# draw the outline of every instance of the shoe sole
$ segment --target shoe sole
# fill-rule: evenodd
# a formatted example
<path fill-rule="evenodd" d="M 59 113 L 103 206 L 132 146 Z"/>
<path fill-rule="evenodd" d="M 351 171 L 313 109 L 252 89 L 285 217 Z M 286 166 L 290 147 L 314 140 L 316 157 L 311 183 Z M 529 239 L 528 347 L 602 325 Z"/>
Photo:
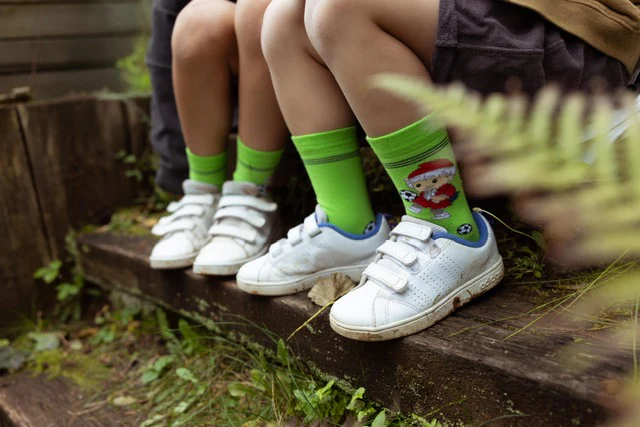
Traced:
<path fill-rule="evenodd" d="M 149 262 L 151 268 L 156 270 L 171 269 L 178 269 L 190 267 L 192 266 L 197 256 L 197 254 L 184 258 L 169 260 L 158 260 L 150 259 Z"/>
<path fill-rule="evenodd" d="M 349 327 L 340 323 L 330 316 L 330 324 L 333 330 L 344 337 L 360 341 L 385 341 L 413 334 L 432 326 L 465 304 L 496 286 L 502 279 L 504 275 L 504 267 L 502 259 L 483 273 L 452 292 L 444 299 L 431 308 L 404 321 L 393 324 L 380 329 L 371 329 Z"/>
<path fill-rule="evenodd" d="M 237 284 L 239 289 L 250 294 L 264 296 L 283 296 L 293 294 L 311 289 L 315 284 L 319 280 L 337 273 L 343 274 L 348 276 L 356 283 L 360 281 L 363 272 L 368 265 L 350 266 L 342 267 L 324 270 L 294 281 L 278 282 L 273 282 L 268 284 L 255 282 L 245 281 L 238 279 Z"/>
<path fill-rule="evenodd" d="M 246 259 L 232 264 L 221 264 L 217 265 L 213 264 L 206 265 L 200 264 L 193 264 L 193 272 L 200 275 L 223 276 L 228 276 L 235 275 L 243 265 L 254 260 L 259 258 L 265 254 L 266 254 L 268 250 L 268 245 L 263 251 L 251 258 Z"/>

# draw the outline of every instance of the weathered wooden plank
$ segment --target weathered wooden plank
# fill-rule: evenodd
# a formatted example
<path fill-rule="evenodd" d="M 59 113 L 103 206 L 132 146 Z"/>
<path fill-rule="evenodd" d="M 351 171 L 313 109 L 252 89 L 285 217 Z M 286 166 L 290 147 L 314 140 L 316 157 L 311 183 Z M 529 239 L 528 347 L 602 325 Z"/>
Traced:
<path fill-rule="evenodd" d="M 522 333 L 504 342 L 508 335 L 531 320 L 526 317 L 483 327 L 486 317 L 505 318 L 517 311 L 523 314 L 533 307 L 522 287 L 501 286 L 428 330 L 406 338 L 383 343 L 364 343 L 343 339 L 329 328 L 327 312 L 321 315 L 289 342 L 297 354 L 325 372 L 367 389 L 368 396 L 387 406 L 407 412 L 427 413 L 440 408 L 447 418 L 475 425 L 519 410 L 528 417 L 506 418 L 490 425 L 536 425 L 596 425 L 606 418 L 613 402 L 605 384 L 616 384 L 624 378 L 624 370 L 632 367 L 629 354 L 611 354 L 599 357 L 577 353 L 570 361 L 560 356 L 561 350 L 576 337 L 583 337 L 579 331 Z M 80 241 L 90 247 L 89 254 L 83 254 L 83 265 L 89 279 L 108 288 L 115 288 L 136 294 L 199 321 L 229 321 L 237 325 L 229 327 L 269 347 L 274 343 L 256 326 L 239 326 L 240 316 L 285 338 L 318 310 L 303 294 L 279 298 L 264 298 L 247 295 L 237 289 L 232 279 L 203 278 L 188 271 L 153 271 L 148 268 L 148 255 L 154 239 L 103 234 L 82 236 Z M 589 370 L 580 370 L 580 361 L 594 362 Z M 472 332 L 454 334 L 469 327 L 478 327 Z"/>
<path fill-rule="evenodd" d="M 28 4 L 0 5 L 0 39 L 14 39 L 18 38 L 84 35 L 128 34 L 137 33 L 148 27 L 148 22 L 149 11 L 144 3 L 114 2 L 104 3 L 74 3 Z"/>
<path fill-rule="evenodd" d="M 16 108 L 5 107 L 0 109 L 0 232 L 2 243 L 0 247 L 0 289 L 2 297 L 0 301 L 0 320 L 15 320 L 18 313 L 27 314 L 36 304 L 37 290 L 33 278 L 33 274 L 37 268 L 49 262 L 51 257 L 37 200 L 27 154 L 22 137 Z"/>
<path fill-rule="evenodd" d="M 35 376 L 26 372 L 0 377 L 0 426 L 15 427 L 90 427 L 135 426 L 121 410 L 108 405 L 104 405 L 89 409 L 84 408 L 85 392 L 80 388 L 67 379 L 60 377 L 49 379 L 42 375 Z"/>
<path fill-rule="evenodd" d="M 112 68 L 100 68 L 96 69 L 84 69 L 69 71 L 60 71 L 38 72 L 33 75 L 27 73 L 12 75 L 0 75 L 0 93 L 9 93 L 14 87 L 31 86 L 33 95 L 40 99 L 59 97 L 74 93 L 82 93 L 95 92 L 103 90 L 122 91 L 126 89 L 126 84 L 122 79 L 119 70 Z"/>
<path fill-rule="evenodd" d="M 90 67 L 111 67 L 120 59 L 127 56 L 132 52 L 136 42 L 136 36 L 104 36 L 97 37 L 54 39 L 8 40 L 0 40 L 0 73 L 30 73 L 32 69 L 40 70 L 86 68 Z"/>
<path fill-rule="evenodd" d="M 88 223 L 105 221 L 116 208 L 132 201 L 134 189 L 133 182 L 125 176 L 126 166 L 116 159 L 117 152 L 130 150 L 127 132 L 127 124 L 121 100 L 99 100 L 91 98 L 80 98 L 47 102 L 32 103 L 18 106 L 25 132 L 26 145 L 32 162 L 36 187 L 47 231 L 53 242 L 54 257 L 60 258 L 64 238 L 70 229 L 76 229 Z"/>

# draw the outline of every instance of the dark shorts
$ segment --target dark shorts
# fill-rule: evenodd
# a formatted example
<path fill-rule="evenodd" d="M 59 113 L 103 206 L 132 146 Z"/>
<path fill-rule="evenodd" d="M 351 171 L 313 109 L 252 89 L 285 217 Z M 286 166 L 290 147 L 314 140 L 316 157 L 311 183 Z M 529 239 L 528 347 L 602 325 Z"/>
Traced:
<path fill-rule="evenodd" d="M 588 91 L 596 85 L 611 90 L 629 85 L 629 75 L 622 63 L 597 50 L 578 38 L 562 30 L 532 10 L 498 0 L 440 0 L 439 26 L 432 66 L 433 79 L 437 83 L 443 84 L 460 81 L 468 87 L 481 93 L 503 92 L 513 84 L 528 94 L 534 94 L 546 84 L 555 83 L 567 91 Z"/>

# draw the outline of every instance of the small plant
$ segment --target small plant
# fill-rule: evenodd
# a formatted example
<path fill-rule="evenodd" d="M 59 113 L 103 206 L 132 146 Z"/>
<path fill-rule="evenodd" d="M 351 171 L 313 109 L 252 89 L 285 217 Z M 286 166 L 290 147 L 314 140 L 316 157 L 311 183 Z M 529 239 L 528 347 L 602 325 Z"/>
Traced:
<path fill-rule="evenodd" d="M 115 65 L 120 71 L 123 78 L 127 84 L 130 92 L 135 93 L 141 93 L 146 94 L 151 92 L 151 79 L 145 62 L 145 58 L 149 40 L 149 35 L 143 35 L 138 38 L 135 43 L 133 52 L 128 56 L 119 60 Z"/>
<path fill-rule="evenodd" d="M 80 249 L 77 244 L 76 239 L 76 235 L 74 231 L 70 231 L 65 237 L 65 245 L 69 267 L 68 272 L 63 272 L 64 268 L 62 261 L 58 260 L 54 260 L 46 266 L 39 268 L 34 274 L 34 278 L 39 279 L 49 285 L 55 284 L 57 304 L 54 310 L 54 314 L 60 317 L 63 322 L 69 319 L 76 320 L 80 319 L 81 313 L 81 306 L 80 302 L 85 284 L 84 272 L 80 263 Z"/>

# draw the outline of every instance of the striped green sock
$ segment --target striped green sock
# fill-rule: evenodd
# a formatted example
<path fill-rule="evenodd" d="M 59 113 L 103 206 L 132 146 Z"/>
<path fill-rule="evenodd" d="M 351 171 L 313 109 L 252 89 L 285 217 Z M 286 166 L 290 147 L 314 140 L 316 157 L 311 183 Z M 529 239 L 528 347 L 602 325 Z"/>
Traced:
<path fill-rule="evenodd" d="M 193 153 L 188 147 L 186 150 L 189 167 L 189 178 L 192 180 L 209 184 L 221 188 L 226 179 L 227 169 L 227 155 L 226 151 L 216 155 L 210 156 L 200 156 Z"/>
<path fill-rule="evenodd" d="M 477 226 L 467 203 L 455 158 L 447 132 L 437 121 L 435 116 L 431 115 L 411 125 L 385 136 L 367 139 L 383 164 L 403 199 L 407 214 L 411 216 L 429 221 L 446 228 L 448 232 L 475 242 L 480 238 Z"/>
<path fill-rule="evenodd" d="M 325 212 L 330 222 L 340 228 L 350 233 L 359 234 L 364 232 L 368 224 L 376 219 L 370 204 L 356 136 L 356 127 L 350 127 L 337 130 L 308 135 L 291 137 L 304 163 L 309 176 L 319 204 Z"/>
<path fill-rule="evenodd" d="M 233 177 L 234 181 L 249 182 L 259 185 L 268 185 L 272 176 L 276 169 L 282 156 L 283 150 L 271 151 L 262 151 L 256 150 L 245 145 L 238 136 L 237 141 L 237 157 L 236 168 Z"/>

